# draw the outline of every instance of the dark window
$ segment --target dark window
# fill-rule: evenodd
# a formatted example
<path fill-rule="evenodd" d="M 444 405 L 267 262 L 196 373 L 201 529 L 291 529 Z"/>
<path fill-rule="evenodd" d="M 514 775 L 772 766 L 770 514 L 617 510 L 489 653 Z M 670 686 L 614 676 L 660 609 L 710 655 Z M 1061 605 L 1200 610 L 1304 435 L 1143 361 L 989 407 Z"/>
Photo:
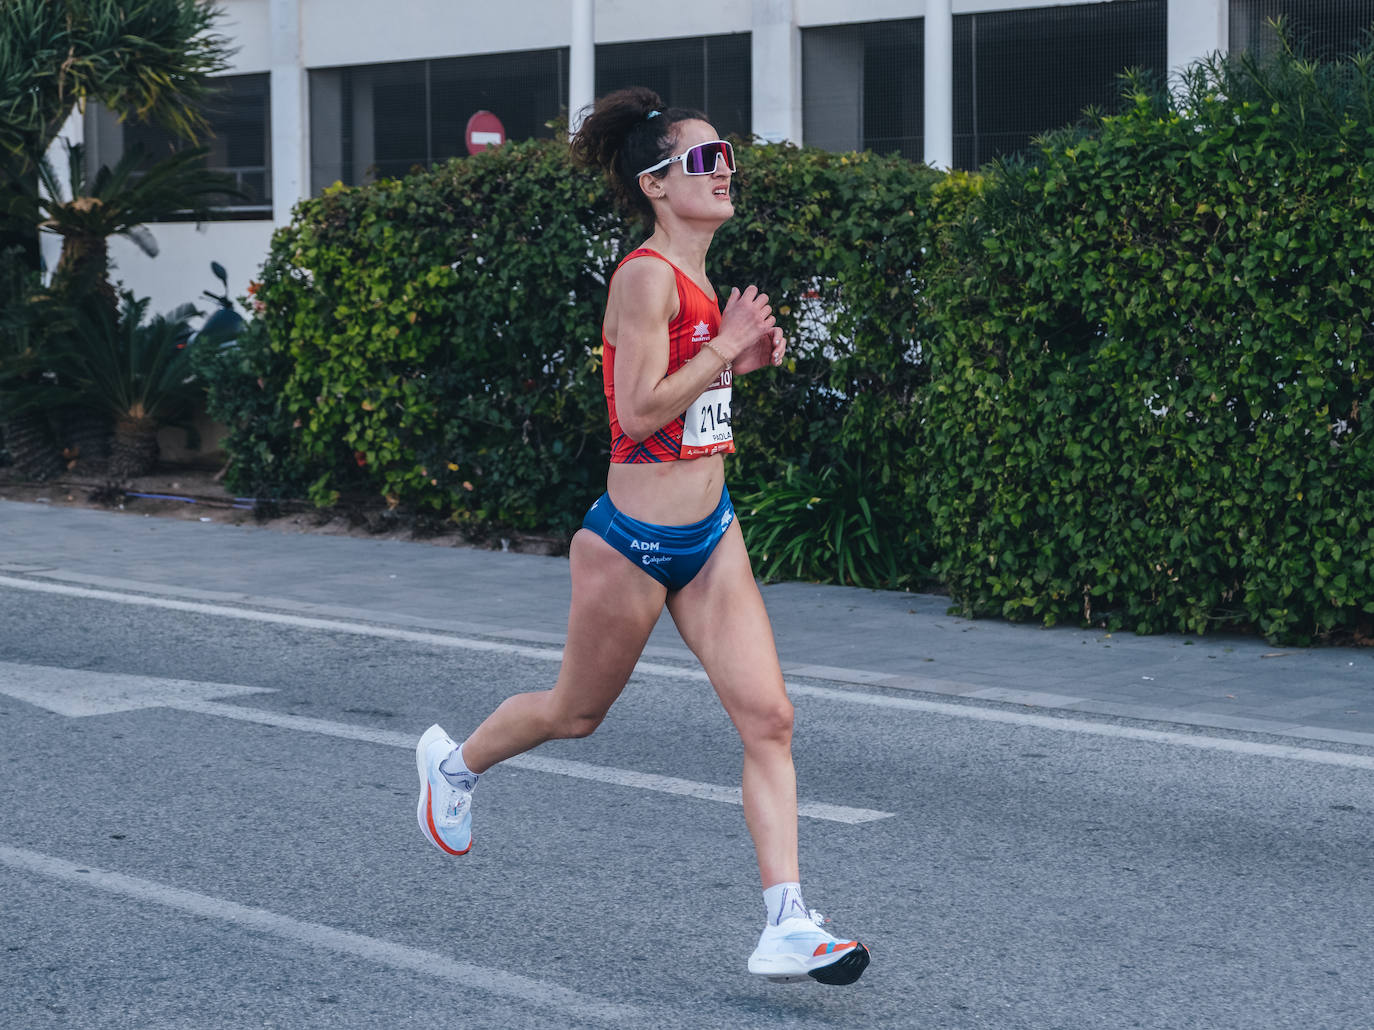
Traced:
<path fill-rule="evenodd" d="M 831 150 L 871 150 L 881 153 L 898 153 L 917 161 L 923 158 L 924 47 L 922 18 L 805 29 L 802 33 L 803 89 L 803 135 L 805 143 Z"/>
<path fill-rule="evenodd" d="M 746 33 L 596 46 L 595 90 L 597 97 L 627 86 L 642 86 L 655 90 L 670 106 L 699 109 L 708 115 L 717 131 L 723 135 L 748 135 L 752 125 L 751 36 Z"/>
<path fill-rule="evenodd" d="M 1167 60 L 1167 0 L 1119 0 L 1108 2 L 956 16 L 954 27 L 954 142 L 956 167 L 974 169 L 996 157 L 1024 150 L 1039 134 L 1077 122 L 1088 107 L 1111 111 L 1120 105 L 1120 73 L 1134 67 L 1163 77 Z"/>
<path fill-rule="evenodd" d="M 210 169 L 231 174 L 243 198 L 228 198 L 215 209 L 224 218 L 268 218 L 272 215 L 271 176 L 270 86 L 268 73 L 224 77 L 216 80 L 216 91 L 203 109 L 212 134 L 201 142 L 209 146 L 206 164 Z M 128 149 L 141 145 L 154 161 L 190 144 L 158 126 L 130 119 L 121 124 L 107 111 L 93 107 L 88 114 L 86 133 L 88 154 L 93 170 L 103 164 L 113 166 Z"/>
<path fill-rule="evenodd" d="M 1370 42 L 1369 32 L 1374 26 L 1374 0 L 1231 0 L 1229 10 L 1229 44 L 1232 51 L 1266 52 L 1276 47 L 1278 40 L 1272 22 L 1281 17 L 1286 21 L 1290 41 L 1297 45 L 1306 57 L 1324 60 L 1339 59 L 1361 49 Z"/>
<path fill-rule="evenodd" d="M 553 49 L 310 71 L 312 190 L 318 192 L 335 182 L 356 185 L 384 177 L 397 177 L 452 157 L 466 155 L 466 130 L 469 119 L 480 110 L 492 111 L 500 121 L 508 139 L 549 138 L 554 132 L 548 126 L 566 107 L 567 49 Z"/>

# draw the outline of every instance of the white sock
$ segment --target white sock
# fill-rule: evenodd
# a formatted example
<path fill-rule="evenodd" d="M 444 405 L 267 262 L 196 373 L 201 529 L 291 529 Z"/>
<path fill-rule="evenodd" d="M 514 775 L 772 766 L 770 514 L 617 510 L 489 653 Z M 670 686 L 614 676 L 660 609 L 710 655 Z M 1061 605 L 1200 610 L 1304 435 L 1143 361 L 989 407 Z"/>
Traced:
<path fill-rule="evenodd" d="M 455 788 L 469 793 L 475 788 L 480 774 L 471 772 L 467 767 L 462 757 L 462 745 L 453 750 L 439 765 L 439 770 L 448 782 Z"/>
<path fill-rule="evenodd" d="M 803 899 L 799 882 L 782 882 L 766 888 L 763 892 L 769 925 L 776 925 L 788 918 L 809 918 L 809 912 Z"/>

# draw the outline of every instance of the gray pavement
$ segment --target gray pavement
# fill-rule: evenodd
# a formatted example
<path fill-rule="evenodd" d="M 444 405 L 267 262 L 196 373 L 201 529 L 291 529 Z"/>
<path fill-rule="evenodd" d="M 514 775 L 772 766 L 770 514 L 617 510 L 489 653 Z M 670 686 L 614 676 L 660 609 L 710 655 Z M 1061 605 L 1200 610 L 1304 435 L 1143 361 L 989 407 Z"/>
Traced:
<path fill-rule="evenodd" d="M 1279 648 L 1250 637 L 1110 634 L 1103 631 L 1030 626 L 953 617 L 943 597 L 786 582 L 763 587 L 784 669 L 791 676 L 1085 713 L 1374 747 L 1374 648 Z M 0 574 L 265 607 L 544 643 L 562 642 L 569 596 L 567 559 L 411 542 L 283 532 L 271 529 L 0 500 Z M 650 658 L 689 658 L 665 614 L 648 651 Z"/>

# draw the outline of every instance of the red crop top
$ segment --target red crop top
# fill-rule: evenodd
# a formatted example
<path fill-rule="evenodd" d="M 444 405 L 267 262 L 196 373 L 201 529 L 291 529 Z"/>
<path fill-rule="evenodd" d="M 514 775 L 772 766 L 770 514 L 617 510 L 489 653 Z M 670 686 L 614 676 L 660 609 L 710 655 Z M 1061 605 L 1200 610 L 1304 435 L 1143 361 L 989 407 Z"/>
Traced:
<path fill-rule="evenodd" d="M 607 341 L 603 330 L 603 377 L 611 430 L 611 463 L 658 462 L 701 457 L 709 454 L 734 452 L 731 419 L 732 373 L 726 368 L 684 413 L 641 442 L 636 442 L 622 431 L 616 412 L 614 381 L 615 348 Z M 708 295 L 688 276 L 656 251 L 641 247 L 627 255 L 617 268 L 636 258 L 648 256 L 664 261 L 673 269 L 676 279 L 680 311 L 669 325 L 669 356 L 667 374 L 671 375 L 702 350 L 703 344 L 716 336 L 720 326 L 720 311 L 716 299 Z"/>

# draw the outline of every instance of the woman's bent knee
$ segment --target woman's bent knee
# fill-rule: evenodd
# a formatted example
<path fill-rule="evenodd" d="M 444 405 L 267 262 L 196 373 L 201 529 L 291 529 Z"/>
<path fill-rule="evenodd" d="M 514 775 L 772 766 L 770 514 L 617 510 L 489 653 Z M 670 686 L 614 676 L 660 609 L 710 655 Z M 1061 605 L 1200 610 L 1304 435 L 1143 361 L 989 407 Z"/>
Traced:
<path fill-rule="evenodd" d="M 604 720 L 606 714 L 584 714 L 567 716 L 559 720 L 554 733 L 555 737 L 561 739 L 578 739 L 590 736 L 601 724 Z"/>
<path fill-rule="evenodd" d="M 783 698 L 777 702 L 750 712 L 740 725 L 740 733 L 745 743 L 765 743 L 790 744 L 794 725 L 794 708 L 789 700 Z"/>

